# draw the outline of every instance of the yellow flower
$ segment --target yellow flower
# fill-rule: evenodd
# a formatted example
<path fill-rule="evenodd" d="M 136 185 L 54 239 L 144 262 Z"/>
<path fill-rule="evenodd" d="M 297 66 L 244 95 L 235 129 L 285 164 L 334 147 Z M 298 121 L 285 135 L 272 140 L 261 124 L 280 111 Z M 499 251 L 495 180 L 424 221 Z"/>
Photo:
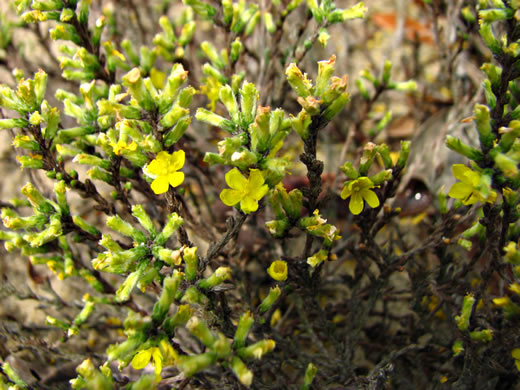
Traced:
<path fill-rule="evenodd" d="M 275 260 L 277 261 L 272 262 L 268 269 L 267 270 L 268 273 L 274 280 L 279 281 L 284 281 L 287 279 L 288 273 L 288 269 L 287 264 L 285 261 L 279 260 Z"/>
<path fill-rule="evenodd" d="M 122 140 L 118 140 L 117 143 L 112 141 L 110 142 L 110 146 L 112 146 L 114 154 L 119 155 L 117 156 L 121 155 L 121 152 L 125 150 L 130 151 L 136 151 L 137 149 L 137 144 L 134 140 L 129 144 L 126 142 Z"/>
<path fill-rule="evenodd" d="M 170 185 L 173 187 L 179 186 L 184 180 L 184 173 L 177 171 L 183 167 L 185 160 L 185 153 L 182 149 L 171 154 L 164 151 L 161 151 L 145 168 L 145 174 L 155 178 L 151 185 L 151 188 L 155 194 L 161 194 L 167 192 Z"/>
<path fill-rule="evenodd" d="M 345 185 L 341 193 L 341 198 L 344 199 L 351 197 L 349 204 L 349 208 L 352 214 L 357 215 L 362 212 L 364 205 L 364 201 L 366 201 L 370 207 L 374 208 L 379 206 L 380 204 L 378 196 L 370 189 L 376 187 L 368 177 L 361 177 L 359 178 L 345 183 Z"/>
<path fill-rule="evenodd" d="M 456 179 L 461 181 L 456 183 L 450 188 L 448 195 L 453 198 L 457 199 L 461 199 L 464 205 L 471 205 L 479 201 L 487 201 L 491 203 L 496 199 L 496 192 L 494 191 L 489 192 L 489 189 L 483 182 L 481 174 L 462 164 L 454 164 L 451 168 Z"/>
<path fill-rule="evenodd" d="M 225 175 L 226 182 L 231 189 L 224 189 L 219 196 L 223 203 L 229 206 L 234 206 L 240 202 L 240 207 L 243 212 L 248 214 L 257 210 L 258 208 L 258 201 L 265 196 L 269 189 L 267 185 L 261 171 L 257 169 L 251 169 L 249 179 L 244 178 L 237 168 L 234 168 Z"/>
<path fill-rule="evenodd" d="M 163 356 L 159 348 L 153 347 L 148 349 L 138 352 L 133 358 L 131 362 L 132 367 L 137 370 L 143 369 L 149 364 L 151 359 L 153 358 L 153 363 L 156 380 L 158 383 L 161 379 L 161 375 L 163 359 Z"/>
<path fill-rule="evenodd" d="M 219 94 L 220 88 L 224 85 L 213 77 L 206 78 L 205 83 L 200 86 L 200 90 L 202 94 L 206 95 L 210 101 L 210 102 L 207 106 L 211 111 L 215 111 L 216 104 L 219 99 Z"/>
<path fill-rule="evenodd" d="M 518 371 L 520 371 L 520 348 L 516 348 L 512 350 L 511 354 L 514 360 L 515 360 L 515 364 Z"/>

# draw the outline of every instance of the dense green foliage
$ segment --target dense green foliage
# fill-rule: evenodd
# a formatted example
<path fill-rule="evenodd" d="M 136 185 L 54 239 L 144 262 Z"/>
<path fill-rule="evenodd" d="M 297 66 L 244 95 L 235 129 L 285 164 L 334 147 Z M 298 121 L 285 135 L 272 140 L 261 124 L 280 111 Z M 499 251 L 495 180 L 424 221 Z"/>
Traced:
<path fill-rule="evenodd" d="M 14 78 L 0 87 L 1 128 L 11 132 L 20 168 L 34 172 L 18 198 L 2 202 L 0 239 L 7 250 L 29 258 L 30 295 L 15 287 L 13 296 L 44 301 L 38 289 L 49 289 L 58 299 L 47 301 L 47 326 L 61 330 L 61 340 L 34 348 L 58 370 L 65 360 L 74 360 L 76 377 L 64 377 L 50 384 L 44 373 L 20 374 L 2 352 L 0 388 L 149 389 L 155 388 L 254 389 L 416 389 L 420 388 L 511 389 L 520 382 L 520 207 L 520 2 L 496 0 L 469 2 L 418 1 L 417 9 L 430 17 L 433 33 L 429 40 L 420 36 L 416 21 L 394 14 L 394 26 L 401 24 L 402 68 L 376 55 L 351 88 L 335 51 L 372 15 L 364 3 L 341 7 L 330 0 L 216 1 L 190 0 L 115 4 L 82 0 L 15 0 L 0 22 L 1 64 Z M 434 181 L 420 184 L 431 193 L 405 192 L 418 181 L 412 168 L 435 156 L 434 143 L 392 136 L 393 112 L 406 104 L 419 123 L 430 117 L 428 88 L 436 87 L 449 97 L 441 101 L 468 133 L 441 130 L 447 115 L 436 126 L 436 139 L 452 151 L 442 170 L 432 163 Z M 37 46 L 50 60 L 42 62 L 12 39 L 19 32 L 35 32 Z M 479 81 L 462 90 L 461 57 L 482 70 Z M 75 283 L 85 293 L 81 302 L 54 292 L 51 283 Z M 417 53 L 432 44 L 439 79 L 427 86 L 432 72 Z M 359 52 L 370 58 L 369 43 L 349 48 L 351 56 Z M 426 210 L 412 210 L 407 203 L 427 198 Z M 51 354 L 75 345 L 75 357 Z M 92 341 L 87 349 L 74 344 L 88 333 Z M 455 32 L 447 39 L 438 23 Z M 18 349 L 29 348 L 20 338 Z"/>

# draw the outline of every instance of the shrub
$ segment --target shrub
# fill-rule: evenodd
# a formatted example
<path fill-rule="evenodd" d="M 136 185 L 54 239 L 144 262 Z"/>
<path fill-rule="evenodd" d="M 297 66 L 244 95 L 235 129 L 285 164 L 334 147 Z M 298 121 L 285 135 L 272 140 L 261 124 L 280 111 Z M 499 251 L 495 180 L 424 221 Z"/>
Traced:
<path fill-rule="evenodd" d="M 402 10 L 397 14 L 369 13 L 363 3 L 341 8 L 331 1 L 171 1 L 99 5 L 85 0 L 14 0 L 16 15 L 5 13 L 0 31 L 3 65 L 14 77 L 0 89 L 1 129 L 11 129 L 20 168 L 33 172 L 20 197 L 3 202 L 1 239 L 8 250 L 29 258 L 27 286 L 11 285 L 11 295 L 39 301 L 48 314 L 45 328 L 30 324 L 3 337 L 15 342 L 17 351 L 30 350 L 59 370 L 72 359 L 76 377 L 51 378 L 33 359 L 31 373 L 19 371 L 7 358 L 15 349 L 2 353 L 1 388 L 51 388 L 71 386 L 75 389 L 228 388 L 374 389 L 397 388 L 511 389 L 518 384 L 520 365 L 520 275 L 519 228 L 520 96 L 519 3 L 515 1 L 418 2 L 417 11 L 430 17 L 433 33 Z M 377 35 L 366 42 L 349 42 L 370 33 L 359 29 L 368 14 L 372 23 L 364 27 L 394 28 L 402 67 L 377 54 Z M 434 124 L 412 139 L 398 139 L 393 111 L 403 120 L 422 122 L 433 114 Z M 82 301 L 53 290 L 55 278 L 84 292 Z M 338 68 L 364 65 L 353 89 Z M 40 57 L 14 38 L 31 33 Z M 59 329 L 61 340 L 51 342 L 51 329 Z M 469 74 L 476 63 L 483 76 Z M 44 265 L 56 276 L 45 276 Z M 427 67 L 432 58 L 438 70 Z M 432 97 L 439 90 L 445 97 Z"/>

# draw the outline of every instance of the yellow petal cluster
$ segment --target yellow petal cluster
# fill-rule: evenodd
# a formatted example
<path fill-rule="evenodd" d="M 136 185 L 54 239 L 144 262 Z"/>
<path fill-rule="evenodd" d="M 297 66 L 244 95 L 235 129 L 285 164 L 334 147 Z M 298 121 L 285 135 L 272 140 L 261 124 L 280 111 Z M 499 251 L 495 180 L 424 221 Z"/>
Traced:
<path fill-rule="evenodd" d="M 170 186 L 175 187 L 179 186 L 184 180 L 184 173 L 177 171 L 183 167 L 185 160 L 185 153 L 182 149 L 171 154 L 164 151 L 159 152 L 154 160 L 151 161 L 145 168 L 145 173 L 154 178 L 151 187 L 152 191 L 156 194 L 161 194 L 167 192 Z"/>
<path fill-rule="evenodd" d="M 257 210 L 259 206 L 257 202 L 266 195 L 269 189 L 267 184 L 265 184 L 265 180 L 261 171 L 257 169 L 250 169 L 250 173 L 249 178 L 246 179 L 237 168 L 234 168 L 225 175 L 226 182 L 231 189 L 224 189 L 219 196 L 223 203 L 229 206 L 233 206 L 240 203 L 240 208 L 244 213 L 248 214 Z"/>
<path fill-rule="evenodd" d="M 373 208 L 378 207 L 380 204 L 379 199 L 375 192 L 370 189 L 376 187 L 369 177 L 360 177 L 360 178 L 347 182 L 346 182 L 341 194 L 341 199 L 346 199 L 350 197 L 349 208 L 352 214 L 357 215 L 363 211 L 364 205 L 365 200 L 369 206 Z"/>

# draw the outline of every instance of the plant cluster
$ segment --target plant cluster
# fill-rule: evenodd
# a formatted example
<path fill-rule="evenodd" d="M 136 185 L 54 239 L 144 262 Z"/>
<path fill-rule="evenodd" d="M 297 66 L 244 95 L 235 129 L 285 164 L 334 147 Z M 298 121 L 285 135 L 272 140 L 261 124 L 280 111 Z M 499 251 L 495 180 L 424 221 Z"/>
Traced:
<path fill-rule="evenodd" d="M 15 49 L 11 36 L 16 29 L 34 30 L 56 65 L 30 74 L 4 60 L 15 81 L 0 86 L 1 128 L 10 130 L 21 169 L 45 173 L 45 180 L 32 180 L 21 189 L 22 197 L 2 202 L 0 239 L 8 251 L 28 257 L 33 281 L 44 264 L 62 282 L 80 284 L 85 294 L 80 302 L 58 296 L 47 304 L 58 309 L 47 316 L 47 326 L 59 329 L 63 338 L 52 347 L 58 350 L 93 330 L 94 346 L 79 353 L 75 375 L 64 382 L 75 389 L 232 388 L 371 389 L 402 388 L 509 389 L 520 382 L 520 206 L 520 1 L 482 0 L 461 4 L 454 15 L 459 25 L 455 57 L 479 40 L 484 77 L 469 119 L 474 143 L 448 133 L 444 144 L 464 160 L 449 167 L 457 182 L 434 194 L 430 212 L 406 221 L 396 199 L 415 141 L 381 142 L 393 118 L 388 106 L 377 117 L 377 103 L 385 96 L 419 99 L 417 82 L 395 70 L 391 60 L 381 60 L 377 70 L 362 70 L 352 91 L 346 75 L 338 75 L 336 54 L 313 61 L 331 45 L 334 29 L 366 17 L 368 10 L 362 2 L 341 8 L 329 0 L 216 1 L 188 0 L 139 6 L 128 0 L 128 11 L 135 26 L 129 27 L 114 8 L 101 8 L 86 0 L 13 0 L 17 20 L 1 23 L 0 48 L 6 53 Z M 24 377 L 2 356 L 0 389 L 53 388 L 38 377 Z M 329 128 L 337 129 L 343 147 L 336 164 L 326 167 L 323 154 L 331 140 Z M 435 21 L 447 6 L 439 1 L 423 1 Z M 15 288 L 19 298 L 45 300 L 36 290 L 26 294 Z M 77 193 L 89 210 L 83 213 L 71 194 Z M 36 283 L 51 290 L 50 276 Z M 437 25 L 435 38 L 441 46 L 441 30 Z M 301 185 L 290 182 L 301 171 Z M 44 356 L 53 349 L 42 345 Z M 117 332 L 103 332 L 110 324 Z M 142 35 L 143 45 L 132 36 Z"/>

